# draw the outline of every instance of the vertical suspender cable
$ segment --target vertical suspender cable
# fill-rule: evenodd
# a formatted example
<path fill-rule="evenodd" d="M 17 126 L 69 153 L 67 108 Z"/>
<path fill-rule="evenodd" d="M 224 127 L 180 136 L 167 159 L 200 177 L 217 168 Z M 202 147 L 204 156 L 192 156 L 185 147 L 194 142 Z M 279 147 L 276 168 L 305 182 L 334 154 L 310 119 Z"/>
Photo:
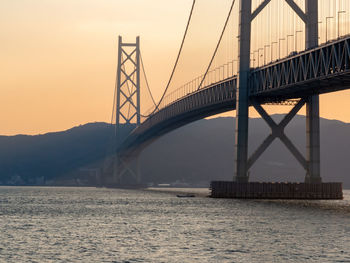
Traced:
<path fill-rule="evenodd" d="M 190 13 L 186 27 L 185 31 L 180 47 L 173 69 L 171 74 L 164 92 L 158 103 L 155 108 L 150 115 L 154 113 L 159 107 L 159 106 L 164 98 L 166 93 L 167 92 L 171 82 L 177 66 L 184 44 L 188 30 L 192 16 L 196 0 L 193 0 L 193 1 Z"/>
<path fill-rule="evenodd" d="M 215 58 L 219 47 L 225 31 L 230 17 L 232 12 L 233 7 L 235 2 L 235 0 L 233 0 L 227 17 L 225 22 L 224 27 L 221 33 L 219 40 L 215 49 L 212 57 L 207 68 L 203 77 L 197 89 L 198 90 L 200 89 L 209 70 L 213 62 L 214 58 Z"/>

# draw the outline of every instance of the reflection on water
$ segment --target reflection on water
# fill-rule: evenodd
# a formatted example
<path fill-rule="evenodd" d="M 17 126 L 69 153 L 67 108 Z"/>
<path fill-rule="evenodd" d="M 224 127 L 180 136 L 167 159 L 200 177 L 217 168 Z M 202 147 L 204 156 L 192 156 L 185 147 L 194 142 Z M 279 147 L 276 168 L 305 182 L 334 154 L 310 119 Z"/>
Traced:
<path fill-rule="evenodd" d="M 5 187 L 0 187 L 0 225 L 1 229 L 0 248 L 0 262 L 188 262 L 350 262 L 350 191 L 344 191 L 345 200 L 333 201 L 301 201 L 212 199 L 203 197 L 193 198 L 177 198 L 174 193 L 168 193 L 149 191 L 85 188 Z M 206 196 L 208 189 L 185 189 L 201 196 Z"/>

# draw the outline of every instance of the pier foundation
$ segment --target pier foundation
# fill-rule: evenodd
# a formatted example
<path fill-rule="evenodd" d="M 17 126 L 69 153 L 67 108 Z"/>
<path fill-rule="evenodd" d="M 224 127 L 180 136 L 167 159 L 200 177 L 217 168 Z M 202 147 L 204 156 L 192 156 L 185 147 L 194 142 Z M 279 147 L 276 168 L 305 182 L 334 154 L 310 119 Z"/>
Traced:
<path fill-rule="evenodd" d="M 343 199 L 342 184 L 337 182 L 323 183 L 283 183 L 261 182 L 254 182 L 244 183 L 224 181 L 213 181 L 211 184 L 211 197 L 216 198 L 225 198 L 248 199 L 293 199 L 316 200 L 327 200 L 334 199 L 336 200 Z"/>

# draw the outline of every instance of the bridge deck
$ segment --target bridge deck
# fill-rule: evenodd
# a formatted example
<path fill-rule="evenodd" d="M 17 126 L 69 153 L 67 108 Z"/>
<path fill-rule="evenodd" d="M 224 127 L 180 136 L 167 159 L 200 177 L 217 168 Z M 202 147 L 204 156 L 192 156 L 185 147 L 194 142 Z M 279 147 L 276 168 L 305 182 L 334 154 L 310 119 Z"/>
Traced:
<path fill-rule="evenodd" d="M 255 100 L 262 104 L 269 102 L 284 101 L 290 99 L 302 98 L 314 94 L 320 94 L 338 91 L 350 88 L 350 36 L 327 44 L 272 63 L 261 68 L 253 69 L 250 75 L 250 98 Z M 133 131 L 119 148 L 119 153 L 125 155 L 129 155 L 141 150 L 147 145 L 166 133 L 170 131 L 194 121 L 216 114 L 235 109 L 236 105 L 236 76 L 234 76 L 182 97 L 156 112 L 149 117 L 139 126 Z"/>

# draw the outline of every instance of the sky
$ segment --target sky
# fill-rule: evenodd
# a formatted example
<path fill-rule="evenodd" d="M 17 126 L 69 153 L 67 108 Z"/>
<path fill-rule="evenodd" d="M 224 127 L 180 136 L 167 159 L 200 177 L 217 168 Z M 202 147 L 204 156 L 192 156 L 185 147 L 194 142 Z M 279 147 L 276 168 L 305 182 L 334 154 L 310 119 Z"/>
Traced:
<path fill-rule="evenodd" d="M 0 87 L 1 91 L 0 108 L 0 135 L 23 134 L 36 134 L 67 129 L 80 124 L 97 121 L 110 121 L 113 101 L 117 58 L 117 36 L 122 35 L 125 41 L 135 41 L 136 36 L 140 35 L 144 61 L 149 72 L 156 72 L 149 76 L 151 83 L 164 83 L 168 76 L 184 30 L 191 2 L 187 0 L 172 1 L 154 0 L 50 0 L 0 0 L 0 7 Z"/>
<path fill-rule="evenodd" d="M 0 135 L 29 134 L 39 134 L 67 129 L 85 123 L 99 121 L 109 122 L 112 110 L 117 58 L 117 38 L 120 34 L 125 41 L 134 42 L 136 36 L 141 36 L 141 49 L 149 81 L 157 99 L 161 95 L 174 63 L 186 24 L 192 0 L 75 0 L 0 0 L 0 114 Z M 350 122 L 350 111 L 347 107 L 350 96 L 349 90 L 321 96 L 321 117 Z M 285 107 L 270 108 L 272 113 L 286 111 Z M 225 116 L 235 116 L 232 111 Z M 257 114 L 252 112 L 253 118 Z"/>

